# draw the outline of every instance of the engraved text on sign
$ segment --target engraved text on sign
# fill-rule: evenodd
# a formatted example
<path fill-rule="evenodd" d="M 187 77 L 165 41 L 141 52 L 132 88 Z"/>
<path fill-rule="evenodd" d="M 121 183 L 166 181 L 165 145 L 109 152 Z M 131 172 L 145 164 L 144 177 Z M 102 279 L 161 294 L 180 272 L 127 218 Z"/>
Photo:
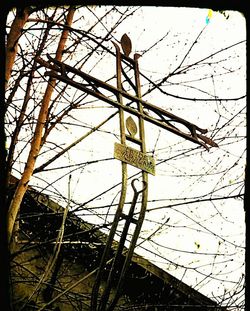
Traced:
<path fill-rule="evenodd" d="M 143 170 L 153 175 L 155 175 L 155 161 L 153 157 L 149 156 L 144 153 L 140 151 L 119 143 L 115 143 L 114 150 L 114 157 L 117 159 L 127 163 Z"/>

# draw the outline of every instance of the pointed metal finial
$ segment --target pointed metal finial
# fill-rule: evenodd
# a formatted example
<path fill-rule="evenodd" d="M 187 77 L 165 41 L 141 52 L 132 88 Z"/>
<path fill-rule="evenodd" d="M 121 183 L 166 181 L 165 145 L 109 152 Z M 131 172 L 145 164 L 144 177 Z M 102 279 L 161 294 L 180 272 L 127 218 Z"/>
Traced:
<path fill-rule="evenodd" d="M 139 59 L 141 56 L 140 54 L 136 53 L 134 55 L 134 59 L 135 61 Z"/>
<path fill-rule="evenodd" d="M 124 34 L 121 39 L 121 46 L 125 55 L 128 57 L 131 52 L 132 48 L 132 43 L 130 39 L 127 34 Z"/>

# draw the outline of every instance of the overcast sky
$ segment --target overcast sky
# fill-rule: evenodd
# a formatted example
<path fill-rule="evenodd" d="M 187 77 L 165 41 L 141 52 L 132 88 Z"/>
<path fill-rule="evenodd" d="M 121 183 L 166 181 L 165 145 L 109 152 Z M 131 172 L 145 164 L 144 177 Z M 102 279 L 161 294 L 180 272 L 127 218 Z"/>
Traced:
<path fill-rule="evenodd" d="M 140 246 L 136 251 L 185 282 L 209 296 L 222 294 L 225 288 L 233 288 L 244 271 L 244 238 L 245 234 L 243 204 L 238 200 L 226 200 L 214 205 L 210 202 L 199 204 L 188 204 L 177 207 L 153 210 L 190 198 L 206 195 L 216 189 L 218 196 L 223 196 L 223 185 L 233 184 L 235 177 L 243 175 L 245 140 L 234 144 L 220 144 L 220 138 L 228 132 L 215 130 L 230 120 L 230 111 L 240 111 L 245 104 L 245 100 L 220 102 L 188 101 L 165 95 L 156 90 L 143 98 L 209 131 L 207 136 L 216 138 L 220 148 L 212 148 L 210 152 L 189 148 L 197 147 L 192 143 L 146 123 L 146 139 L 147 151 L 156 158 L 156 176 L 149 176 L 149 198 L 148 211 L 142 231 L 142 238 L 152 235 L 156 228 L 156 223 L 161 224 L 169 220 L 153 238 L 155 243 L 139 239 Z M 139 9 L 116 29 L 112 39 L 119 41 L 123 34 L 127 33 L 132 42 L 132 52 L 143 54 L 139 61 L 140 71 L 153 80 L 164 77 L 176 68 L 197 36 L 197 41 L 182 66 L 187 66 L 209 55 L 246 39 L 246 27 L 244 18 L 240 12 L 227 11 L 223 14 L 203 9 L 156 7 L 144 7 Z M 49 168 L 96 160 L 101 160 L 72 173 L 71 188 L 72 202 L 82 203 L 90 201 L 86 207 L 102 206 L 117 202 L 119 197 L 119 186 L 94 200 L 92 198 L 121 181 L 121 166 L 118 160 L 113 159 L 114 142 L 119 142 L 119 119 L 115 117 L 101 128 L 103 130 L 92 134 L 63 157 L 53 163 Z M 172 77 L 163 89 L 168 93 L 189 98 L 206 98 L 212 95 L 222 98 L 238 98 L 246 93 L 245 73 L 246 69 L 246 54 L 245 45 L 241 44 L 209 59 L 209 63 L 218 61 L 218 65 L 209 66 L 205 63 L 186 73 Z M 106 104 L 95 102 L 77 111 L 75 117 L 81 121 L 83 125 L 95 126 L 115 111 Z M 56 189 L 67 196 L 68 186 L 68 175 L 58 178 L 71 170 L 67 168 L 58 175 L 58 170 L 40 173 L 37 178 L 32 179 L 32 184 L 41 187 L 49 182 L 53 183 L 52 193 Z M 115 73 L 115 62 L 113 57 L 107 55 L 96 64 L 96 58 L 88 63 L 82 70 L 102 79 Z M 66 132 L 61 130 L 52 134 L 50 139 L 67 145 L 89 130 L 85 128 L 69 127 Z M 85 30 L 95 21 L 97 16 L 101 17 L 110 7 L 99 7 L 92 9 L 94 13 L 84 11 L 84 16 L 74 26 Z M 105 220 L 111 222 L 116 206 L 108 209 L 102 209 L 103 217 L 90 215 L 84 208 L 79 214 L 87 221 L 101 223 Z M 115 21 L 116 15 L 107 15 L 102 24 L 93 29 L 95 34 L 100 36 Z M 232 170 L 224 179 L 223 174 L 216 174 L 216 169 L 221 172 L 235 162 L 241 156 L 238 171 Z M 237 130 L 234 135 L 245 135 L 244 122 L 246 113 L 243 109 L 239 125 L 232 124 Z M 141 78 L 142 94 L 146 93 L 150 86 L 146 80 Z M 191 149 L 186 156 L 174 157 L 187 149 Z M 129 171 L 129 177 L 138 171 L 131 167 Z M 43 163 L 45 157 L 39 157 L 37 166 Z M 132 193 L 130 188 L 128 194 L 128 203 L 132 198 Z M 107 41 L 107 46 L 114 50 L 112 43 Z M 197 266 L 197 270 L 184 268 Z M 145 52 L 159 40 L 153 48 Z M 77 94 L 69 92 L 69 97 Z M 213 278 L 205 277 L 211 273 Z M 207 20 L 208 13 L 210 18 L 209 24 Z M 197 176 L 201 171 L 204 176 Z M 106 217 L 107 210 L 110 216 Z M 174 263 L 179 264 L 178 269 Z"/>

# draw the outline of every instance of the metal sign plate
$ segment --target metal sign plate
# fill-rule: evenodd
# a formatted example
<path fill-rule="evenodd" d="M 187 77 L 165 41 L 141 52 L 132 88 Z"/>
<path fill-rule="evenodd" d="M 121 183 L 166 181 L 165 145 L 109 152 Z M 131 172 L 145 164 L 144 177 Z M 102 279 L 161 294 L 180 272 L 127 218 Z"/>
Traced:
<path fill-rule="evenodd" d="M 117 143 L 115 143 L 114 148 L 114 157 L 117 159 L 127 163 L 145 171 L 153 175 L 155 175 L 155 161 L 153 157 L 149 156 L 142 152 L 125 145 Z"/>

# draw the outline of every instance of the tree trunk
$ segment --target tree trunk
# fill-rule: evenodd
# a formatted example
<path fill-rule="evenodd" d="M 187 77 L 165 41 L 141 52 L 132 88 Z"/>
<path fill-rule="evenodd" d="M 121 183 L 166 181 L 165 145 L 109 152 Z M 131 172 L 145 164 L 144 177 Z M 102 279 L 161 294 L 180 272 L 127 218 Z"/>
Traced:
<path fill-rule="evenodd" d="M 31 12 L 30 8 L 28 6 L 27 8 L 21 9 L 17 9 L 17 13 L 11 27 L 8 37 L 6 47 L 6 52 L 5 73 L 5 89 L 7 88 L 9 79 L 10 79 L 11 73 L 15 59 L 17 52 L 18 42 L 20 37 L 22 33 L 23 27 L 25 24 Z"/>
<path fill-rule="evenodd" d="M 13 197 L 9 208 L 8 215 L 8 240 L 10 244 L 10 250 L 14 249 L 13 248 L 13 230 L 16 218 L 24 195 L 27 189 L 30 178 L 32 176 L 35 165 L 36 160 L 39 153 L 40 152 L 43 129 L 47 119 L 49 103 L 55 86 L 56 81 L 50 78 L 48 82 L 47 88 L 42 102 L 37 122 L 36 127 L 26 165 L 23 173 Z M 69 31 L 68 29 L 64 29 L 61 36 L 56 53 L 56 59 L 61 61 L 62 57 L 62 53 L 65 48 L 65 46 Z M 72 6 L 69 10 L 66 20 L 66 25 L 71 26 L 75 10 Z"/>

